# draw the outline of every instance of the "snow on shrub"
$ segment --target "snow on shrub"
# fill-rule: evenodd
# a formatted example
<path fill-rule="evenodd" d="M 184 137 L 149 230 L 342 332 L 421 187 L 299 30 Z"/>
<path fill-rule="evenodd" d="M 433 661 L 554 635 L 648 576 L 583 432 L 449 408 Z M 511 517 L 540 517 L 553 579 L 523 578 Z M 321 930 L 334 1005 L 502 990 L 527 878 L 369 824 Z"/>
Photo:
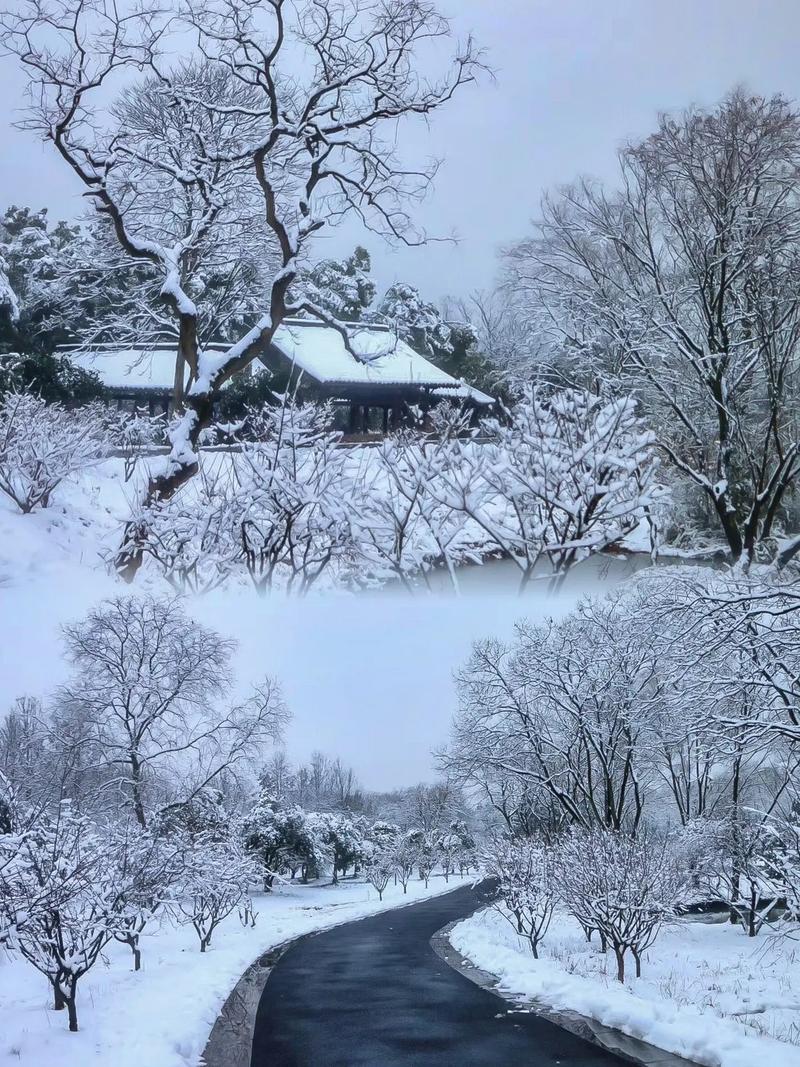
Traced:
<path fill-rule="evenodd" d="M 486 852 L 486 864 L 489 872 L 498 877 L 501 906 L 498 910 L 513 922 L 518 933 L 528 938 L 534 958 L 539 958 L 538 949 L 548 930 L 557 900 L 557 880 L 554 852 L 543 844 L 526 837 L 515 841 L 498 840 Z"/>
<path fill-rule="evenodd" d="M 559 846 L 557 876 L 563 902 L 588 933 L 598 930 L 603 947 L 611 946 L 616 959 L 618 980 L 623 983 L 625 976 L 625 956 L 629 952 L 634 956 L 637 978 L 641 973 L 641 953 L 655 941 L 664 920 L 672 916 L 684 879 L 675 862 L 668 839 L 659 841 L 645 834 L 634 837 L 623 832 L 595 828 L 573 830 Z"/>
<path fill-rule="evenodd" d="M 37 507 L 47 508 L 53 491 L 63 480 L 97 462 L 107 454 L 108 446 L 102 423 L 96 412 L 91 410 L 68 411 L 58 404 L 48 404 L 32 394 L 10 391 L 0 398 L 0 490 L 16 503 L 23 513 L 29 513 Z"/>

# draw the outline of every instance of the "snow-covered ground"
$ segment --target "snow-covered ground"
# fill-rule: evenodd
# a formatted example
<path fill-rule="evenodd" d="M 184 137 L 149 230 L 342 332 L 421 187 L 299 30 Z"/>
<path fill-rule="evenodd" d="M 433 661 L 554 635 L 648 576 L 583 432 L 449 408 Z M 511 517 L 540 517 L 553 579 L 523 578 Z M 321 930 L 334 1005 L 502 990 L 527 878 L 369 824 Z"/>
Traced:
<path fill-rule="evenodd" d="M 381 903 L 375 890 L 361 881 L 307 887 L 292 885 L 254 899 L 259 914 L 256 929 L 244 929 L 234 914 L 216 931 L 209 951 L 201 955 L 193 928 L 167 926 L 142 935 L 142 971 L 133 973 L 129 948 L 114 942 L 103 960 L 81 980 L 78 992 L 79 1033 L 69 1034 L 65 1014 L 51 1010 L 48 982 L 23 960 L 10 960 L 0 948 L 0 1065 L 27 1065 L 37 1067 L 196 1067 L 220 1008 L 241 974 L 263 951 L 299 935 L 332 926 L 452 890 L 470 879 L 434 877 L 428 889 L 417 879 L 409 883 L 407 896 L 400 886 L 389 885 Z"/>
<path fill-rule="evenodd" d="M 800 1067 L 800 942 L 765 934 L 749 940 L 740 928 L 723 923 L 680 922 L 664 928 L 655 945 L 644 954 L 641 979 L 629 978 L 623 987 L 616 981 L 613 959 L 586 942 L 578 923 L 569 916 L 556 914 L 540 951 L 541 959 L 535 961 L 526 940 L 519 938 L 506 918 L 492 907 L 468 918 L 451 930 L 450 941 L 462 956 L 499 979 L 499 989 L 515 1001 L 532 1001 L 556 1010 L 568 1009 L 709 1067 Z"/>

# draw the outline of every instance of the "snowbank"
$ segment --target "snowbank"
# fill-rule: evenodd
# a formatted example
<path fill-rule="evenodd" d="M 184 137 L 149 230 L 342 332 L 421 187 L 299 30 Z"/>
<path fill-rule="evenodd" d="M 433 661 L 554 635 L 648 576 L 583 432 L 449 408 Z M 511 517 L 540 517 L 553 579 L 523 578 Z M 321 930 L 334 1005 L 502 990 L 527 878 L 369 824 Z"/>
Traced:
<path fill-rule="evenodd" d="M 201 955 L 193 928 L 168 926 L 142 936 L 142 972 L 133 973 L 129 948 L 116 943 L 110 945 L 105 958 L 81 981 L 78 992 L 79 1034 L 68 1033 L 65 1014 L 51 1011 L 48 985 L 26 962 L 0 954 L 0 1065 L 39 1067 L 189 1067 L 197 1065 L 215 1020 L 229 992 L 250 963 L 264 951 L 291 938 L 450 891 L 469 881 L 452 876 L 448 884 L 437 875 L 426 890 L 422 882 L 412 881 L 405 896 L 400 886 L 389 886 L 381 903 L 375 890 L 362 882 L 344 882 L 337 886 L 291 886 L 254 898 L 258 919 L 256 929 L 244 929 L 234 914 L 219 928 L 207 953 Z"/>
<path fill-rule="evenodd" d="M 533 959 L 527 942 L 517 936 L 509 922 L 495 909 L 483 910 L 460 923 L 449 933 L 452 946 L 475 965 L 497 976 L 500 990 L 514 1000 L 532 1001 L 556 1010 L 571 1010 L 651 1044 L 709 1067 L 754 1067 L 757 1063 L 777 1067 L 800 1067 L 800 1041 L 797 1010 L 800 1006 L 800 955 L 796 943 L 782 938 L 749 940 L 740 929 L 726 924 L 681 923 L 666 928 L 643 958 L 643 976 L 620 985 L 614 977 L 613 962 L 587 943 L 577 923 L 568 916 L 555 915 L 538 960 Z"/>

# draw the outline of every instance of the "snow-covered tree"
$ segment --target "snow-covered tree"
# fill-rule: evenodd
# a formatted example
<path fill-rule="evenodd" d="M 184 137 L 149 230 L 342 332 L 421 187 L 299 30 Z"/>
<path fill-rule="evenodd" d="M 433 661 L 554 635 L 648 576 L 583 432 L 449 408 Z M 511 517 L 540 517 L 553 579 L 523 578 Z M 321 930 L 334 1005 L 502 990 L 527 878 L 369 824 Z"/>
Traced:
<path fill-rule="evenodd" d="M 109 445 L 96 411 L 67 411 L 58 404 L 48 404 L 34 394 L 10 391 L 0 397 L 0 490 L 13 501 L 24 514 L 38 507 L 47 507 L 54 491 L 64 480 L 83 471 L 103 458 Z"/>
<path fill-rule="evenodd" d="M 181 922 L 192 926 L 197 934 L 201 952 L 205 953 L 218 926 L 247 899 L 251 885 L 258 879 L 258 869 L 252 859 L 232 835 L 227 841 L 207 840 L 202 835 L 194 839 L 184 872 L 175 891 L 174 906 Z"/>
<path fill-rule="evenodd" d="M 278 738 L 287 716 L 277 683 L 268 679 L 245 700 L 224 710 L 219 703 L 229 690 L 232 643 L 188 618 L 177 602 L 148 597 L 119 597 L 94 608 L 83 621 L 65 628 L 65 642 L 74 675 L 59 691 L 57 711 L 62 718 L 78 722 L 81 746 L 90 749 L 95 765 L 105 770 L 104 788 L 116 792 L 124 805 L 129 805 L 142 828 L 148 824 L 148 808 L 158 797 L 188 798 L 263 751 L 264 747 Z"/>
<path fill-rule="evenodd" d="M 77 990 L 80 979 L 93 967 L 118 928 L 122 901 L 113 851 L 100 831 L 66 800 L 53 811 L 38 812 L 18 834 L 0 835 L 0 907 L 4 912 L 12 946 L 47 979 L 53 989 L 55 1010 L 67 1009 L 70 1031 L 78 1031 Z M 10 861 L 4 862 L 3 852 L 11 849 Z"/>
<path fill-rule="evenodd" d="M 655 133 L 620 150 L 618 183 L 610 190 L 585 179 L 546 196 L 535 233 L 507 253 L 508 289 L 528 299 L 527 327 L 561 348 L 572 366 L 582 362 L 592 377 L 615 378 L 637 388 L 662 451 L 679 479 L 701 496 L 733 559 L 752 560 L 759 545 L 776 533 L 800 472 L 800 445 L 795 418 L 800 301 L 794 281 L 800 260 L 798 160 L 800 156 L 800 116 L 795 105 L 782 96 L 766 98 L 736 90 L 715 107 L 662 116 Z"/>
<path fill-rule="evenodd" d="M 404 894 L 406 894 L 408 885 L 419 857 L 418 850 L 414 839 L 407 833 L 399 842 L 393 852 L 394 872 L 403 889 Z"/>
<path fill-rule="evenodd" d="M 334 319 L 344 322 L 358 322 L 364 317 L 375 296 L 375 284 L 370 276 L 371 263 L 369 253 L 360 245 L 354 250 L 353 254 L 342 261 L 327 259 L 315 263 L 302 274 L 301 288 L 315 306 L 324 310 Z"/>
<path fill-rule="evenodd" d="M 529 940 L 534 958 L 538 958 L 539 946 L 547 933 L 558 898 L 559 890 L 555 852 L 543 843 L 530 837 L 517 840 L 496 840 L 485 852 L 484 860 L 488 872 L 499 880 L 500 912 L 511 920 L 517 932 Z"/>
<path fill-rule="evenodd" d="M 383 894 L 396 870 L 393 852 L 382 849 L 376 849 L 365 862 L 364 869 L 364 874 L 367 881 L 378 892 L 379 900 L 382 900 Z"/>
<path fill-rule="evenodd" d="M 288 296 L 316 233 L 350 213 L 377 231 L 408 242 L 422 240 L 405 205 L 428 188 L 434 169 L 405 168 L 398 162 L 394 134 L 399 118 L 434 113 L 474 76 L 481 65 L 471 40 L 457 50 L 439 78 L 435 73 L 450 26 L 432 5 L 356 2 L 273 4 L 236 0 L 184 4 L 179 13 L 122 12 L 105 0 L 62 0 L 58 5 L 27 0 L 2 23 L 4 45 L 21 59 L 30 84 L 27 126 L 56 148 L 107 221 L 126 256 L 157 274 L 160 295 L 178 327 L 178 352 L 190 373 L 185 412 L 171 429 L 172 449 L 164 470 L 151 479 L 150 497 L 170 495 L 196 472 L 198 438 L 212 418 L 214 396 L 268 344 L 286 314 L 317 310 L 308 299 Z M 223 353 L 202 349 L 198 337 L 198 311 L 190 283 L 203 268 L 202 245 L 235 212 L 241 189 L 253 187 L 261 198 L 263 245 L 276 250 L 278 260 L 259 319 Z M 195 206 L 187 232 L 164 232 L 163 217 L 147 211 L 146 192 L 173 189 L 177 200 L 190 199 Z M 188 32 L 209 72 L 186 87 L 187 63 L 165 55 L 164 17 Z M 156 71 L 158 80 L 157 104 L 176 121 L 178 136 L 154 137 L 149 126 L 135 128 L 126 112 L 146 107 Z M 145 530 L 134 528 L 120 563 L 130 574 L 138 567 Z M 118 77 L 127 81 L 121 101 L 108 109 L 108 89 Z M 128 189 L 139 188 L 143 210 L 128 211 Z"/>
<path fill-rule="evenodd" d="M 634 837 L 624 832 L 596 828 L 589 830 L 575 829 L 565 838 L 558 849 L 557 878 L 562 900 L 586 930 L 598 930 L 603 945 L 614 951 L 618 981 L 625 980 L 625 957 L 629 951 L 635 960 L 637 978 L 641 976 L 641 955 L 656 939 L 663 922 L 674 914 L 674 906 L 680 892 L 684 876 L 677 868 L 668 842 L 643 834 Z"/>
<path fill-rule="evenodd" d="M 377 320 L 392 325 L 398 335 L 417 351 L 437 362 L 437 356 L 452 354 L 452 329 L 444 320 L 436 305 L 425 301 L 415 287 L 402 283 L 395 283 L 386 292 L 375 309 L 374 316 Z"/>
<path fill-rule="evenodd" d="M 485 786 L 493 773 L 528 789 L 528 802 L 552 801 L 552 825 L 538 829 L 558 829 L 559 821 L 612 828 L 636 827 L 643 818 L 648 788 L 654 774 L 654 726 L 661 713 L 658 648 L 639 627 L 626 591 L 597 602 L 588 601 L 562 620 L 519 624 L 515 640 L 509 645 L 491 639 L 476 645 L 471 659 L 458 678 L 460 705 L 453 727 L 452 744 L 443 761 L 452 775 Z"/>

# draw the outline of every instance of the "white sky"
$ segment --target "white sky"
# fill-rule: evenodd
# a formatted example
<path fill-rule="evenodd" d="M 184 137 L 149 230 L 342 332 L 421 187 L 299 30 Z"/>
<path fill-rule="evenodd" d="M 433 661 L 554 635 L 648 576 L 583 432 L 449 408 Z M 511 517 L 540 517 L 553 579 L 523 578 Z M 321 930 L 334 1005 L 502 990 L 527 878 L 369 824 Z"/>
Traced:
<path fill-rule="evenodd" d="M 604 177 L 612 173 L 616 146 L 625 138 L 649 133 L 658 110 L 714 102 L 739 82 L 758 92 L 781 91 L 800 98 L 800 66 L 796 60 L 800 30 L 800 0 L 439 0 L 461 34 L 473 30 L 498 78 L 467 90 L 435 118 L 430 130 L 419 124 L 404 131 L 405 159 L 435 156 L 444 159 L 435 193 L 420 213 L 426 228 L 444 235 L 456 230 L 462 239 L 458 248 L 440 244 L 392 253 L 373 239 L 365 240 L 354 225 L 319 240 L 319 256 L 346 252 L 360 239 L 370 248 L 381 285 L 400 278 L 419 285 L 429 297 L 463 293 L 489 284 L 494 276 L 496 248 L 524 232 L 528 220 L 534 215 L 541 190 L 585 172 Z M 53 216 L 76 216 L 82 208 L 74 183 L 52 150 L 32 142 L 30 135 L 11 129 L 12 111 L 19 104 L 22 80 L 9 59 L 0 62 L 3 115 L 0 205 L 11 202 L 50 207 Z"/>

